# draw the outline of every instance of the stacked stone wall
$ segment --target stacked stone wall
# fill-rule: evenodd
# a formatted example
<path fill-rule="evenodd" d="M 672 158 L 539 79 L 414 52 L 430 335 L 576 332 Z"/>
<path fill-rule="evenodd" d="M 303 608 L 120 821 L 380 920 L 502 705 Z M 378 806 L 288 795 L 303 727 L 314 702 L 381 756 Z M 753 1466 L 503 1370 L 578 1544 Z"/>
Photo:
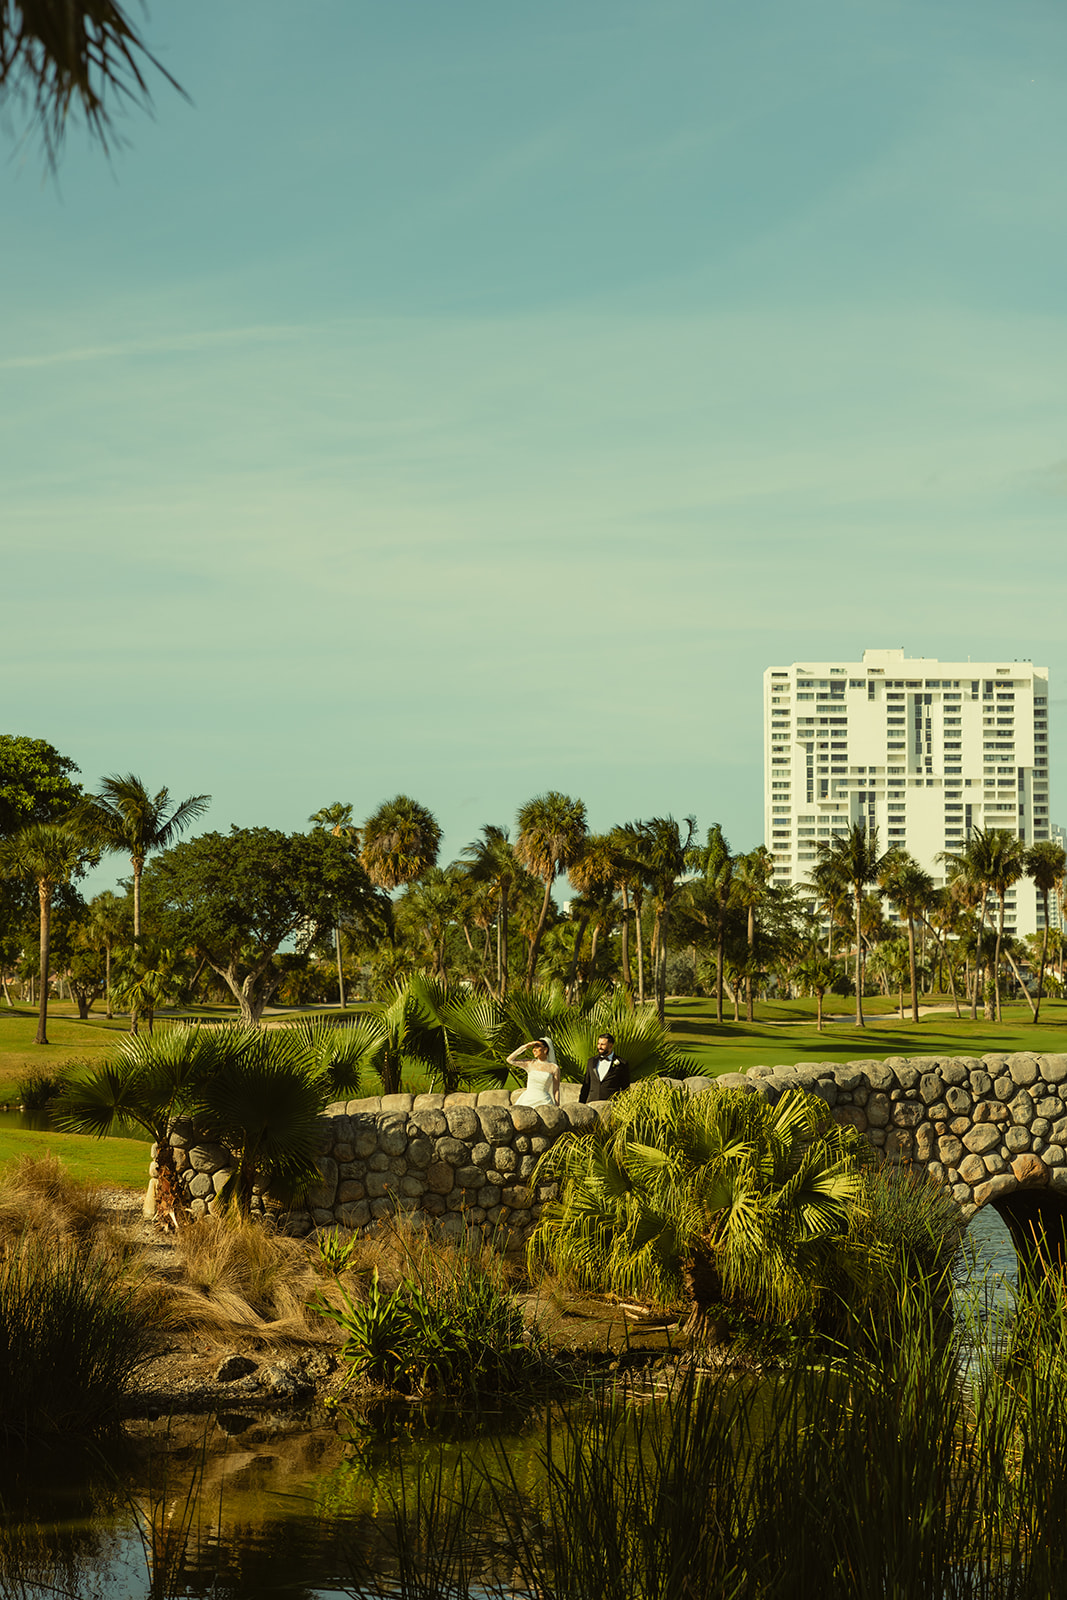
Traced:
<path fill-rule="evenodd" d="M 538 1160 L 564 1133 L 588 1131 L 608 1108 L 578 1104 L 578 1086 L 564 1083 L 560 1108 L 516 1106 L 507 1091 L 444 1095 L 394 1095 L 330 1106 L 320 1121 L 319 1163 L 321 1182 L 283 1223 L 295 1235 L 333 1226 L 359 1231 L 398 1211 L 433 1220 L 444 1234 L 458 1237 L 471 1226 L 518 1243 L 528 1236 L 556 1186 L 534 1180 Z M 966 1217 L 992 1199 L 1020 1188 L 1047 1186 L 1067 1191 L 1067 1054 L 1014 1054 L 980 1057 L 910 1057 L 786 1067 L 755 1066 L 746 1073 L 686 1079 L 690 1094 L 738 1088 L 774 1103 L 787 1088 L 801 1088 L 822 1098 L 837 1121 L 857 1128 L 889 1161 L 913 1164 L 948 1186 Z M 204 1215 L 228 1178 L 233 1158 L 223 1146 L 203 1141 L 189 1124 L 176 1123 L 171 1135 L 175 1164 L 192 1215 Z"/>

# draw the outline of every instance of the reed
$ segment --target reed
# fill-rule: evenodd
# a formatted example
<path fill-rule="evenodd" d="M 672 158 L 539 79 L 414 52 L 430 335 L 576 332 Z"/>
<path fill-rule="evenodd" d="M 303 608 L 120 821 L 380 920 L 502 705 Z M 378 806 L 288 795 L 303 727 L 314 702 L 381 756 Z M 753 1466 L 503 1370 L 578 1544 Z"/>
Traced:
<path fill-rule="evenodd" d="M 832 1353 L 802 1352 L 769 1378 L 692 1371 L 657 1405 L 638 1395 L 603 1397 L 590 1410 L 556 1414 L 547 1421 L 541 1449 L 544 1487 L 537 1495 L 520 1488 L 504 1459 L 480 1478 L 440 1484 L 393 1507 L 397 1556 L 387 1577 L 366 1578 L 361 1591 L 409 1596 L 468 1592 L 472 1571 L 485 1594 L 535 1593 L 543 1600 L 629 1600 L 633 1597 L 721 1600 L 1020 1600 L 1044 1600 L 1060 1591 L 1067 1564 L 1067 1420 L 1060 1404 L 1067 1372 L 1067 1316 L 1062 1293 L 1022 1312 L 1039 1320 L 1040 1342 L 1023 1358 L 999 1360 L 992 1344 L 964 1370 L 953 1340 L 945 1337 L 941 1297 L 905 1282 L 890 1334 L 861 1327 Z"/>

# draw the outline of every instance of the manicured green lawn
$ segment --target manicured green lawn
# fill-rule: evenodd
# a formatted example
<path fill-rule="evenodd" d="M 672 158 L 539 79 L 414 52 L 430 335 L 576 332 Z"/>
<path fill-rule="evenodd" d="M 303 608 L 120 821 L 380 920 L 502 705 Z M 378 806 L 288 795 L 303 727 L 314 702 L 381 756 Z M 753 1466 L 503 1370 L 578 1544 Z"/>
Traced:
<path fill-rule="evenodd" d="M 110 1187 L 144 1190 L 148 1180 L 149 1145 L 147 1141 L 122 1138 L 96 1139 L 78 1135 L 4 1128 L 0 1113 L 0 1166 L 25 1155 L 39 1157 L 51 1152 L 79 1179 L 96 1181 Z"/>
<path fill-rule="evenodd" d="M 1052 1052 L 1067 1051 L 1067 1002 L 1043 1002 L 1039 1026 L 1033 1027 L 1026 1004 L 1005 1006 L 1002 1025 L 956 1020 L 951 1010 L 924 1017 L 917 1025 L 877 1012 L 864 1001 L 870 1024 L 861 1030 L 850 1020 L 827 1023 L 821 1035 L 814 1024 L 814 1001 L 784 1002 L 763 1009 L 764 1017 L 752 1024 L 716 1023 L 713 1001 L 681 999 L 669 1003 L 668 1014 L 674 1036 L 696 1059 L 702 1073 L 742 1072 L 757 1064 L 780 1065 L 817 1061 L 843 1061 L 899 1055 L 974 1055 L 1020 1051 Z M 775 1025 L 767 1011 L 773 1011 L 783 1018 L 791 1012 L 803 1019 L 791 1025 Z M 833 1012 L 849 1010 L 849 1003 L 833 996 Z"/>

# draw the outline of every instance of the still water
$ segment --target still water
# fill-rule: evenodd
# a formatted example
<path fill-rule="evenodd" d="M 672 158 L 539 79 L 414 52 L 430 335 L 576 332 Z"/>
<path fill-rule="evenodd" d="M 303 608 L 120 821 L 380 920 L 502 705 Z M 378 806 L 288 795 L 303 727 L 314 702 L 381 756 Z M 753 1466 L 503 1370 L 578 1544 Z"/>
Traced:
<path fill-rule="evenodd" d="M 82 1452 L 69 1446 L 27 1458 L 8 1457 L 0 1466 L 0 1600 L 43 1600 L 46 1595 L 92 1600 L 158 1600 L 178 1595 L 246 1600 L 332 1600 L 355 1594 L 368 1572 L 391 1571 L 391 1506 L 398 1495 L 412 1501 L 420 1481 L 453 1486 L 460 1476 L 485 1469 L 498 1479 L 505 1464 L 518 1493 L 537 1496 L 545 1413 L 481 1412 L 475 1417 L 396 1405 L 372 1406 L 340 1418 L 323 1412 L 216 1416 L 131 1424 L 121 1443 Z M 984 1327 L 998 1329 L 1010 1307 L 1017 1271 L 1009 1234 L 991 1207 L 971 1223 L 974 1269 L 958 1284 L 957 1307 Z"/>

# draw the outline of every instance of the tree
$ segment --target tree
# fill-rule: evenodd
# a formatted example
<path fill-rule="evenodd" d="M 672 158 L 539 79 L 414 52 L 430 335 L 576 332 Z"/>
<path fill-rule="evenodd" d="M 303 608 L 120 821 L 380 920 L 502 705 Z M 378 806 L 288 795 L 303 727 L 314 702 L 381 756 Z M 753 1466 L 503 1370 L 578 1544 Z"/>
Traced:
<path fill-rule="evenodd" d="M 519 809 L 515 854 L 520 863 L 544 883 L 544 894 L 539 919 L 530 949 L 526 974 L 526 987 L 532 986 L 539 948 L 547 920 L 552 885 L 556 877 L 567 870 L 580 853 L 586 834 L 586 812 L 584 803 L 556 791 L 550 791 L 527 802 Z"/>
<path fill-rule="evenodd" d="M 854 823 L 846 835 L 836 840 L 820 842 L 817 853 L 824 883 L 847 883 L 852 891 L 854 910 L 855 951 L 854 977 L 855 991 L 855 1026 L 865 1027 L 862 1005 L 862 920 L 864 892 L 868 885 L 877 882 L 881 867 L 876 828 L 867 829 L 863 823 Z"/>
<path fill-rule="evenodd" d="M 70 776 L 79 770 L 73 760 L 61 754 L 47 741 L 16 735 L 0 735 L 0 836 L 6 836 L 32 822 L 55 822 L 70 813 L 81 795 L 80 785 Z"/>
<path fill-rule="evenodd" d="M 997 895 L 999 912 L 993 966 L 994 970 L 993 1020 L 1000 1021 L 1000 959 L 1003 936 L 1007 890 L 1024 874 L 1025 847 L 1017 836 L 1004 829 L 976 829 L 972 831 L 963 852 L 942 852 L 941 859 L 949 865 L 951 874 L 960 877 L 977 891 L 979 897 L 980 927 L 984 927 L 985 904 L 989 892 Z"/>
<path fill-rule="evenodd" d="M 756 960 L 756 914 L 768 898 L 773 872 L 773 858 L 766 846 L 762 845 L 737 859 L 733 876 L 734 890 L 739 904 L 745 908 L 748 952 L 747 973 L 747 1021 L 754 1022 L 753 980 L 758 964 Z"/>
<path fill-rule="evenodd" d="M 68 883 L 99 858 L 85 843 L 80 834 L 68 823 L 33 822 L 0 843 L 0 874 L 25 880 L 36 885 L 39 905 L 40 947 L 40 992 L 38 1025 L 34 1043 L 47 1045 L 47 1012 L 49 980 L 50 926 L 53 899 L 57 886 Z"/>
<path fill-rule="evenodd" d="M 407 796 L 399 795 L 384 803 L 364 824 L 362 830 L 362 863 L 371 882 L 377 887 L 392 890 L 414 881 L 436 863 L 442 834 L 436 819 L 429 810 Z"/>
<path fill-rule="evenodd" d="M 267 828 L 241 829 L 233 826 L 227 836 L 212 832 L 175 845 L 150 865 L 153 891 L 173 913 L 187 943 L 203 956 L 236 998 L 243 1023 L 257 1023 L 284 976 L 284 964 L 276 957 L 283 944 L 292 940 L 301 959 L 333 924 L 337 914 L 381 927 L 388 915 L 358 860 L 344 844 L 322 829 L 289 835 Z"/>
<path fill-rule="evenodd" d="M 1024 864 L 1025 872 L 1033 881 L 1042 900 L 1044 924 L 1041 948 L 1037 1002 L 1033 1012 L 1033 1022 L 1037 1022 L 1042 997 L 1046 964 L 1050 923 L 1050 894 L 1062 884 L 1067 867 L 1067 853 L 1061 845 L 1052 840 L 1036 841 L 1026 852 Z"/>
<path fill-rule="evenodd" d="M 342 802 L 336 802 L 328 806 L 323 807 L 309 817 L 310 822 L 328 828 L 332 836 L 339 839 L 358 852 L 359 846 L 359 830 L 352 823 L 352 804 Z M 346 1009 L 345 983 L 342 958 L 340 921 L 335 919 L 334 928 L 335 950 L 338 975 L 339 1005 L 342 1011 Z"/>
<path fill-rule="evenodd" d="M 149 49 L 123 9 L 113 0 L 0 0 L 0 105 L 12 99 L 28 109 L 30 126 L 38 126 L 50 165 L 56 165 L 72 103 L 80 107 L 90 133 L 106 152 L 113 134 L 112 112 L 108 100 L 151 107 L 147 70 L 157 70 L 183 97 L 185 92 Z"/>
<path fill-rule="evenodd" d="M 496 950 L 496 992 L 502 1000 L 507 993 L 509 899 L 513 884 L 523 871 L 511 846 L 507 829 L 490 824 L 482 827 L 482 838 L 464 847 L 462 855 L 469 860 L 468 872 L 474 882 L 490 885 L 499 897 Z"/>
<path fill-rule="evenodd" d="M 907 918 L 909 969 L 911 989 L 912 1019 L 916 1024 L 919 1020 L 915 932 L 915 919 L 922 916 L 930 903 L 934 888 L 933 879 L 907 851 L 891 849 L 882 859 L 878 882 L 892 904 Z"/>
<path fill-rule="evenodd" d="M 652 943 L 657 1012 L 662 1023 L 665 1017 L 667 954 L 667 917 L 687 864 L 687 858 L 696 824 L 695 817 L 686 818 L 687 836 L 684 842 L 681 838 L 679 824 L 670 816 L 636 823 L 628 832 L 631 863 L 641 874 L 652 892 L 654 917 Z"/>
<path fill-rule="evenodd" d="M 599 931 L 604 920 L 612 914 L 618 869 L 617 855 L 612 834 L 602 835 L 587 835 L 580 852 L 568 869 L 569 881 L 580 897 L 577 908 L 578 928 L 575 939 L 568 987 L 573 986 L 578 970 L 580 951 L 585 929 L 590 921 L 594 923 L 590 961 L 590 967 L 595 963 Z"/>
<path fill-rule="evenodd" d="M 127 942 L 132 933 L 132 912 L 128 900 L 120 897 L 111 891 L 102 891 L 89 904 L 89 913 L 85 936 L 93 948 L 103 949 L 105 956 L 105 993 L 106 1017 L 112 1019 L 111 970 L 113 953 L 116 947 Z"/>
<path fill-rule="evenodd" d="M 758 1096 L 724 1089 L 690 1097 L 683 1087 L 650 1081 L 631 1088 L 613 1102 L 611 1119 L 581 1137 L 563 1136 L 546 1156 L 542 1167 L 560 1182 L 559 1198 L 545 1206 L 528 1253 L 576 1284 L 671 1304 L 686 1296 L 690 1303 L 690 1330 L 700 1338 L 721 1338 L 721 1311 L 728 1304 L 780 1322 L 811 1315 L 847 1265 L 850 1204 L 858 1194 L 870 1150 L 854 1131 L 835 1125 L 817 1098 L 789 1090 L 773 1106 Z"/>
<path fill-rule="evenodd" d="M 716 951 L 716 1014 L 719 1025 L 723 1022 L 723 984 L 727 922 L 736 902 L 734 887 L 735 862 L 720 823 L 709 828 L 704 847 L 689 849 L 688 865 L 701 875 L 692 886 L 685 907 L 693 919 L 714 932 Z"/>
<path fill-rule="evenodd" d="M 825 993 L 831 988 L 839 974 L 835 963 L 816 947 L 795 964 L 793 971 L 798 982 L 817 998 L 817 1030 L 821 1032 L 824 1028 L 823 1013 L 823 1001 Z"/>
<path fill-rule="evenodd" d="M 209 806 L 211 795 L 192 796 L 179 803 L 168 816 L 169 792 L 164 786 L 154 797 L 150 795 L 141 779 L 132 774 L 114 775 L 102 779 L 100 795 L 86 796 L 78 811 L 79 824 L 88 839 L 103 850 L 129 854 L 133 871 L 133 934 L 135 943 L 140 940 L 142 931 L 140 909 L 141 881 L 146 859 L 151 852 L 166 849 Z"/>

